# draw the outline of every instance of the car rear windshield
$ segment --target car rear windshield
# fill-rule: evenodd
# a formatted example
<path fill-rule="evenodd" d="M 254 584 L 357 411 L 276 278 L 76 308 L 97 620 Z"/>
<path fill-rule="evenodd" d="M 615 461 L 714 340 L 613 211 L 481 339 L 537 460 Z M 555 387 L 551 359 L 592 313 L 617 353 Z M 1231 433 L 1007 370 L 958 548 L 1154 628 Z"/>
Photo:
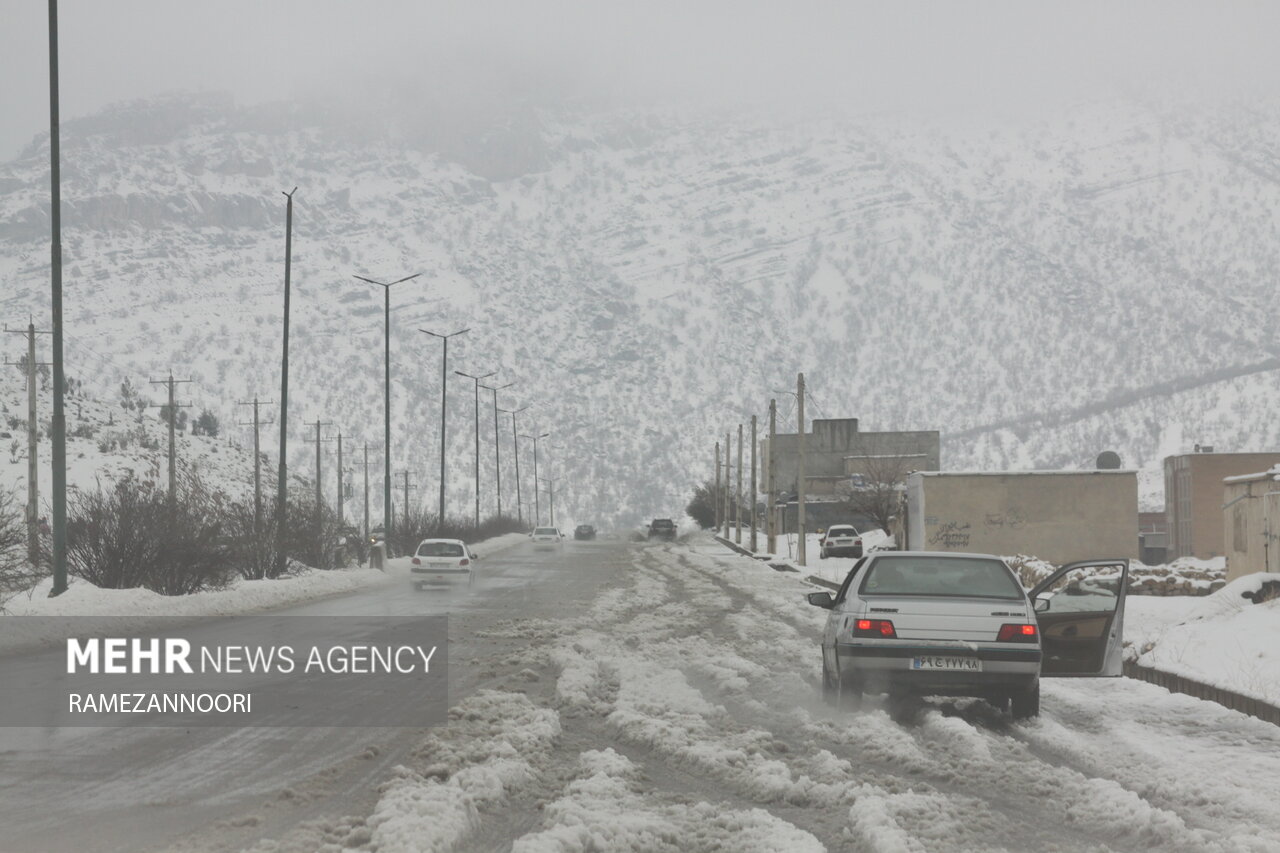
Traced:
<path fill-rule="evenodd" d="M 858 536 L 857 532 L 855 528 L 848 526 L 842 526 L 840 527 L 833 527 L 828 530 L 828 537 L 838 536 L 842 537 L 851 536 Z"/>
<path fill-rule="evenodd" d="M 1007 599 L 1022 599 L 1024 592 L 1003 563 L 997 560 L 978 558 L 961 558 L 900 555 L 881 557 L 875 561 L 862 582 L 859 594 L 946 597 L 973 597 Z"/>
<path fill-rule="evenodd" d="M 652 522 L 651 527 L 673 527 L 674 525 L 673 521 L 669 519 L 657 519 Z"/>
<path fill-rule="evenodd" d="M 435 542 L 433 543 L 424 543 L 419 546 L 417 556 L 424 557 L 460 557 L 464 556 L 463 548 L 459 543 Z"/>
<path fill-rule="evenodd" d="M 554 528 L 544 527 L 534 529 L 535 535 L 558 535 L 558 530 Z"/>

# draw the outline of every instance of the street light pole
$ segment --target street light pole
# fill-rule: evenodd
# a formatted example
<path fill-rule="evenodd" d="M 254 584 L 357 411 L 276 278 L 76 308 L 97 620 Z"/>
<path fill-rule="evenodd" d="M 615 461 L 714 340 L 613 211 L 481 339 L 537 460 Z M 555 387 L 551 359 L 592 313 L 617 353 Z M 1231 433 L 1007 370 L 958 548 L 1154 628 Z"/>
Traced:
<path fill-rule="evenodd" d="M 52 315 L 53 409 L 51 425 L 51 459 L 53 515 L 52 522 L 52 559 L 53 583 L 50 595 L 57 596 L 67 590 L 66 534 L 66 445 L 64 401 L 62 266 L 60 162 L 60 128 L 57 0 L 49 0 L 48 8 L 50 124 L 51 240 L 51 295 Z"/>
<path fill-rule="evenodd" d="M 447 408 L 447 390 L 448 362 L 447 355 L 449 338 L 469 332 L 469 328 L 446 334 L 441 334 L 423 329 L 419 331 L 442 340 L 443 346 L 441 368 L 442 383 L 441 396 L 441 416 L 439 497 L 437 527 L 444 524 L 445 518 L 446 464 Z"/>
<path fill-rule="evenodd" d="M 356 275 L 356 279 L 384 288 L 384 541 L 390 546 L 392 528 L 391 495 L 392 482 L 391 475 L 390 400 L 390 323 L 389 319 L 390 291 L 392 286 L 417 278 L 422 273 L 416 273 L 391 282 L 383 282 Z"/>
<path fill-rule="evenodd" d="M 518 436 L 516 419 L 518 414 L 528 409 L 528 405 L 516 410 L 511 410 L 499 409 L 499 411 L 512 415 L 513 443 L 515 459 L 516 483 L 516 493 L 517 501 L 518 523 L 523 526 L 522 503 L 518 443 Z"/>
<path fill-rule="evenodd" d="M 501 486 L 501 471 L 500 448 L 497 397 L 498 391 L 511 387 L 516 383 L 508 383 L 501 386 L 481 386 L 493 392 L 494 424 L 495 447 L 496 501 L 497 515 L 500 519 L 502 515 Z"/>
<path fill-rule="evenodd" d="M 480 381 L 497 373 L 493 371 L 479 376 L 466 373 L 462 371 L 455 371 L 455 374 L 467 378 L 473 378 L 475 385 L 475 447 L 474 466 L 475 488 L 475 525 L 478 529 L 480 522 L 480 492 L 479 469 L 480 456 L 479 449 L 479 395 Z"/>
<path fill-rule="evenodd" d="M 549 432 L 531 436 L 522 434 L 520 436 L 530 439 L 534 442 L 534 466 L 535 488 L 535 527 L 541 524 L 538 481 L 538 441 L 542 438 L 548 437 L 551 434 Z"/>

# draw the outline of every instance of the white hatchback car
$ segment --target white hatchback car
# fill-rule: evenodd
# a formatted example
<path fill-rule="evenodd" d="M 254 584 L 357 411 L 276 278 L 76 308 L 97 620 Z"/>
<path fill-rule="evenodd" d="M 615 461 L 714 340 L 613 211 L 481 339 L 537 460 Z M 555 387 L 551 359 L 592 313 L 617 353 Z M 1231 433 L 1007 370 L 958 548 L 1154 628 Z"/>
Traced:
<path fill-rule="evenodd" d="M 1039 714 L 1039 679 L 1043 676 L 1120 676 L 1122 667 L 1121 644 L 1128 560 L 1098 560 L 1067 564 L 1027 593 L 1002 558 L 978 554 L 921 552 L 877 552 L 857 562 L 836 593 L 810 593 L 809 603 L 830 610 L 822 640 L 824 694 L 829 700 L 856 707 L 863 693 L 888 693 L 892 701 L 910 695 L 954 695 L 983 697 L 999 707 L 1010 706 L 1015 719 Z"/>
<path fill-rule="evenodd" d="M 465 581 L 469 588 L 473 583 L 475 562 L 478 558 L 461 539 L 427 539 L 420 543 L 412 559 L 410 570 L 414 587 L 420 590 L 427 585 L 441 585 Z"/>
<path fill-rule="evenodd" d="M 536 550 L 558 550 L 563 548 L 564 535 L 555 527 L 536 527 L 530 535 Z"/>

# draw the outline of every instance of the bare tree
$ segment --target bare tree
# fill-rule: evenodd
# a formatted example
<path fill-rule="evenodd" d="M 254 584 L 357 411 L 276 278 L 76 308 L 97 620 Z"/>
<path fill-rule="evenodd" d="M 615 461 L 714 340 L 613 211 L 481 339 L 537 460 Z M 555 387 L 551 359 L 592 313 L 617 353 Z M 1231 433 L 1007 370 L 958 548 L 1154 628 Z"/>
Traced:
<path fill-rule="evenodd" d="M 891 533 L 893 520 L 898 514 L 907 474 L 919 466 L 919 456 L 895 454 L 868 454 L 856 456 L 858 472 L 852 475 L 850 481 L 841 487 L 840 492 L 852 512 L 871 519 L 886 533 Z"/>

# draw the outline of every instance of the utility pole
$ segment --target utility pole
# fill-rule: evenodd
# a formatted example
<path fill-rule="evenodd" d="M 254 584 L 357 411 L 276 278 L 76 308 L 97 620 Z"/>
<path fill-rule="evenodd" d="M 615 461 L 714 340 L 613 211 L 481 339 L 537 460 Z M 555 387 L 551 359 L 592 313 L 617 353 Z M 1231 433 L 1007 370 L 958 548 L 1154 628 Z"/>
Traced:
<path fill-rule="evenodd" d="M 370 521 L 369 506 L 368 452 L 368 443 L 366 440 L 363 447 L 364 492 L 363 502 L 364 516 L 364 528 L 363 533 L 366 541 L 368 540 L 370 532 L 369 521 Z"/>
<path fill-rule="evenodd" d="M 166 380 L 151 380 L 149 384 L 158 384 L 167 385 L 168 391 L 168 401 L 167 405 L 169 429 L 168 462 L 168 498 L 171 504 L 176 496 L 176 434 L 177 412 L 178 408 L 188 408 L 190 404 L 178 405 L 175 400 L 175 385 L 189 383 L 193 380 L 175 380 L 171 372 Z"/>
<path fill-rule="evenodd" d="M 742 541 L 743 461 L 743 424 L 739 423 L 738 428 L 737 461 L 737 467 L 735 511 L 735 543 L 740 545 Z"/>
<path fill-rule="evenodd" d="M 35 353 L 36 334 L 50 334 L 46 331 L 37 331 L 30 321 L 26 331 L 5 328 L 6 332 L 27 335 L 28 351 L 25 363 L 28 398 L 28 417 L 27 421 L 28 443 L 28 498 L 27 511 L 28 559 L 32 566 L 38 565 L 40 556 L 39 541 L 38 464 L 38 441 L 39 429 L 37 417 L 37 366 L 49 363 L 37 363 Z M 21 365 L 21 362 L 4 362 L 8 365 Z"/>
<path fill-rule="evenodd" d="M 554 500 L 554 485 L 560 478 L 544 478 L 540 481 L 548 485 L 550 516 L 550 526 L 555 527 Z"/>
<path fill-rule="evenodd" d="M 731 433 L 726 433 L 725 448 L 726 446 L 725 459 L 725 485 L 723 497 L 724 499 L 724 530 L 723 534 L 726 539 L 729 537 L 729 524 L 732 513 L 731 502 L 731 482 L 730 463 L 732 444 Z"/>
<path fill-rule="evenodd" d="M 750 516 L 750 532 L 749 547 L 754 554 L 757 550 L 757 521 L 755 507 L 758 498 L 757 467 L 757 416 L 752 414 L 751 425 L 751 465 L 749 510 Z"/>
<path fill-rule="evenodd" d="M 806 566 L 806 538 L 807 534 L 805 513 L 806 509 L 806 478 L 805 463 L 806 445 L 804 408 L 805 402 L 805 384 L 803 372 L 797 374 L 798 426 L 798 464 L 797 481 L 798 503 L 797 531 L 798 539 L 798 562 L 800 566 Z"/>
<path fill-rule="evenodd" d="M 473 378 L 475 386 L 475 413 L 474 417 L 475 439 L 474 471 L 475 485 L 475 525 L 477 529 L 480 524 L 480 490 L 479 467 L 480 460 L 479 441 L 479 390 L 481 380 L 488 378 L 496 374 L 495 370 L 483 375 L 474 375 L 461 371 L 455 371 L 455 374 L 467 378 Z"/>
<path fill-rule="evenodd" d="M 523 521 L 518 442 L 518 436 L 516 419 L 518 414 L 528 409 L 528 405 L 515 410 L 511 410 L 499 409 L 499 411 L 512 415 L 513 443 L 515 460 L 517 505 L 518 515 L 518 522 L 522 527 Z"/>
<path fill-rule="evenodd" d="M 51 281 L 53 400 L 51 461 L 53 517 L 52 522 L 53 582 L 50 596 L 58 596 L 67 589 L 66 568 L 66 440 L 64 400 L 62 267 L 61 224 L 59 83 L 57 0 L 48 0 L 49 31 L 51 206 Z"/>
<path fill-rule="evenodd" d="M 256 396 L 251 402 L 239 402 L 238 405 L 253 405 L 253 419 L 252 424 L 254 431 L 254 497 L 255 505 L 254 528 L 255 535 L 261 533 L 262 527 L 261 465 L 260 438 L 259 434 L 260 426 L 259 406 L 263 404 Z M 244 422 L 240 422 L 240 426 L 247 426 L 251 424 Z M 269 401 L 265 405 L 272 405 Z"/>
<path fill-rule="evenodd" d="M 317 543 L 319 544 L 322 537 L 323 525 L 322 521 L 323 515 L 322 480 L 321 454 L 322 444 L 333 439 L 321 439 L 321 428 L 332 424 L 326 422 L 318 421 L 306 425 L 315 427 L 315 438 L 306 440 L 316 445 L 315 497 L 316 504 L 315 513 L 315 519 Z"/>
<path fill-rule="evenodd" d="M 443 347 L 441 369 L 441 406 L 440 429 L 440 462 L 439 495 L 437 526 L 443 525 L 445 521 L 447 409 L 448 344 L 450 338 L 466 333 L 469 328 L 447 334 L 441 334 L 423 329 L 418 330 L 443 341 Z"/>
<path fill-rule="evenodd" d="M 721 469 L 720 458 L 720 442 L 716 440 L 715 447 L 715 490 L 712 496 L 712 501 L 714 508 L 714 528 L 718 533 L 720 529 L 721 501 L 721 482 L 720 473 Z"/>
<path fill-rule="evenodd" d="M 497 396 L 498 391 L 511 387 L 516 383 L 508 383 L 501 386 L 481 386 L 493 392 L 494 425 L 495 447 L 495 465 L 496 485 L 495 489 L 496 499 L 497 517 L 502 518 L 501 483 L 501 471 L 500 448 L 498 415 Z"/>
<path fill-rule="evenodd" d="M 776 421 L 777 411 L 776 398 L 771 398 L 769 410 L 769 433 L 768 456 L 766 464 L 767 524 L 767 549 L 770 554 L 777 554 L 777 546 L 776 499 L 775 495 L 776 487 L 775 447 L 776 443 Z"/>
<path fill-rule="evenodd" d="M 409 483 L 410 471 L 406 470 L 402 472 L 404 479 L 404 508 L 403 512 L 404 524 L 404 530 L 407 536 L 409 530 L 409 490 L 416 487 Z M 413 543 L 406 543 L 411 551 Z"/>
<path fill-rule="evenodd" d="M 551 434 L 549 432 L 531 436 L 522 434 L 520 436 L 530 439 L 534 442 L 534 466 L 535 488 L 535 527 L 541 524 L 540 506 L 539 502 L 538 471 L 538 441 L 543 438 L 547 437 Z"/>
<path fill-rule="evenodd" d="M 291 278 L 291 244 L 293 209 L 293 197 L 296 187 L 288 193 L 282 193 L 287 197 L 286 221 L 285 274 L 283 316 L 283 339 L 281 371 L 280 431 L 278 469 L 276 523 L 277 528 L 276 565 L 277 576 L 282 575 L 286 569 L 287 531 L 287 459 L 288 399 L 288 378 Z"/>
<path fill-rule="evenodd" d="M 352 277 L 370 284 L 383 287 L 384 291 L 384 536 L 389 544 L 392 525 L 391 500 L 391 453 L 390 418 L 390 289 L 395 285 L 417 278 L 422 273 L 416 273 L 391 282 L 383 282 L 357 275 Z"/>
<path fill-rule="evenodd" d="M 342 435 L 340 430 L 337 436 L 337 515 L 338 527 L 341 532 L 344 526 L 344 507 L 345 497 L 343 489 L 343 468 Z"/>

